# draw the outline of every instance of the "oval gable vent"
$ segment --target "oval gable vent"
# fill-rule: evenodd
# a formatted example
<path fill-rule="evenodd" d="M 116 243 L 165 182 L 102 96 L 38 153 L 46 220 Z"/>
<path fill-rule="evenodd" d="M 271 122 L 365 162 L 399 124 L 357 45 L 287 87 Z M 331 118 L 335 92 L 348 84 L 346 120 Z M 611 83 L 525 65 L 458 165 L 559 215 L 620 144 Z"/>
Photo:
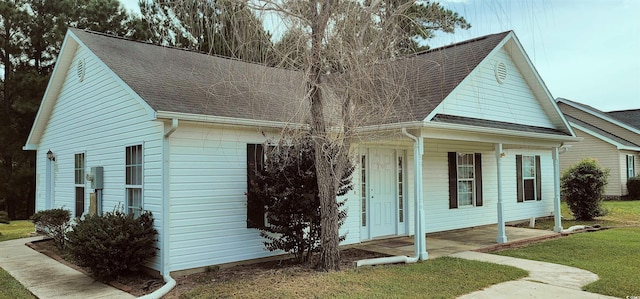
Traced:
<path fill-rule="evenodd" d="M 79 79 L 80 83 L 81 82 L 83 81 L 85 76 L 86 68 L 85 64 L 84 59 L 79 59 L 77 62 L 77 75 Z"/>
<path fill-rule="evenodd" d="M 494 69 L 495 75 L 497 82 L 501 84 L 506 80 L 507 74 L 507 69 L 506 65 L 502 62 L 497 62 Z"/>

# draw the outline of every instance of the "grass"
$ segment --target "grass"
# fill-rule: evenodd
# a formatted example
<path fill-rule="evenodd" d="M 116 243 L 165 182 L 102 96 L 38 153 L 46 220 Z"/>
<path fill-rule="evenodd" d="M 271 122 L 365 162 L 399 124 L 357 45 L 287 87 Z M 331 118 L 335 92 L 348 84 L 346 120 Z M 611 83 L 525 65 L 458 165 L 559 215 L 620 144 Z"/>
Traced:
<path fill-rule="evenodd" d="M 605 227 L 634 226 L 640 226 L 640 200 L 636 200 L 632 201 L 606 201 L 602 202 L 602 207 L 609 213 L 605 216 L 599 217 L 592 221 L 576 221 L 570 211 L 570 210 L 565 202 L 561 203 L 562 226 L 566 228 L 576 225 L 590 225 L 599 224 Z M 553 230 L 554 224 L 553 219 L 540 219 L 536 221 L 536 229 Z M 528 222 L 521 225 L 524 227 L 528 227 Z"/>
<path fill-rule="evenodd" d="M 0 223 L 0 242 L 3 241 L 22 238 L 28 237 L 30 232 L 34 232 L 34 224 L 29 220 L 15 220 L 17 221 L 12 221 L 8 224 L 4 224 Z"/>
<path fill-rule="evenodd" d="M 23 286 L 4 270 L 0 267 L 0 299 L 9 299 L 36 298 Z M 3 241 L 28 237 L 30 233 L 34 231 L 34 226 L 32 222 L 27 220 L 22 220 L 18 221 L 12 221 L 8 224 L 0 224 L 0 241 Z"/>
<path fill-rule="evenodd" d="M 623 227 L 589 233 L 576 234 L 563 238 L 535 244 L 523 248 L 504 251 L 495 253 L 501 255 L 543 261 L 571 266 L 587 270 L 597 274 L 601 278 L 597 281 L 587 285 L 583 289 L 587 291 L 616 297 L 635 296 L 640 295 L 640 276 L 638 272 L 638 265 L 640 265 L 640 243 L 637 238 L 640 234 L 640 227 Z M 619 207 L 624 206 L 617 202 L 614 206 Z"/>
<path fill-rule="evenodd" d="M 251 279 L 243 279 L 221 282 L 208 282 L 180 296 L 182 298 L 313 298 L 445 298 L 453 298 L 502 282 L 521 278 L 529 275 L 526 271 L 512 267 L 448 257 L 444 257 L 416 264 L 367 267 L 328 273 L 299 273 L 287 271 L 277 271 Z"/>

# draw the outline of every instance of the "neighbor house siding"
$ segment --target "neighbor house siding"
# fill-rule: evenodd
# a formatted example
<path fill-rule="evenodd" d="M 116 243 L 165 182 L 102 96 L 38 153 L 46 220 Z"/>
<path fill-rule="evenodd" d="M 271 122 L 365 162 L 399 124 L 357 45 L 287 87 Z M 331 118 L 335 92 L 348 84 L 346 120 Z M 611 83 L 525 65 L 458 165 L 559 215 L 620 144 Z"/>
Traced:
<path fill-rule="evenodd" d="M 90 52 L 79 46 L 65 80 L 39 144 L 37 154 L 37 181 L 36 202 L 38 210 L 45 209 L 46 153 L 49 149 L 57 156 L 54 164 L 55 194 L 54 207 L 74 210 L 74 153 L 85 153 L 87 171 L 94 166 L 104 166 L 103 212 L 125 207 L 125 147 L 129 145 L 142 144 L 144 153 L 143 208 L 153 213 L 155 220 L 154 224 L 160 233 L 162 229 L 161 195 L 161 150 L 162 124 L 151 120 L 147 111 L 113 76 Z M 79 59 L 84 59 L 86 66 L 86 74 L 82 83 L 78 78 L 75 65 Z M 85 185 L 85 213 L 89 211 L 89 193 L 94 192 L 88 180 Z M 156 258 L 150 266 L 155 269 L 159 269 L 159 259 Z"/>
<path fill-rule="evenodd" d="M 504 122 L 543 127 L 554 128 L 554 127 L 527 83 L 517 68 L 510 56 L 504 49 L 500 49 L 495 55 L 481 63 L 471 76 L 466 79 L 443 101 L 441 109 L 437 113 Z M 497 62 L 503 62 L 507 69 L 507 77 L 502 84 L 497 82 L 494 69 Z"/>
<path fill-rule="evenodd" d="M 577 137 L 583 137 L 582 141 L 571 145 L 568 150 L 560 155 L 560 162 L 561 172 L 563 172 L 572 166 L 578 163 L 585 158 L 594 158 L 600 166 L 610 171 L 608 183 L 605 188 L 605 195 L 612 196 L 618 196 L 623 195 L 622 190 L 622 185 L 626 183 L 626 176 L 624 181 L 620 178 L 627 173 L 622 173 L 625 168 L 621 168 L 621 155 L 619 150 L 613 145 L 578 129 L 574 128 L 574 131 Z"/>
<path fill-rule="evenodd" d="M 497 223 L 497 170 L 495 153 L 492 144 L 444 141 L 426 139 L 425 144 L 425 150 L 423 168 L 423 173 L 426 232 L 435 232 Z M 504 212 L 505 221 L 512 221 L 526 219 L 533 217 L 549 216 L 553 210 L 553 168 L 550 150 L 513 150 L 506 150 L 502 162 L 502 177 Z M 461 207 L 454 209 L 449 208 L 449 184 L 447 176 L 448 170 L 447 152 L 481 153 L 482 159 L 483 206 Z M 516 155 L 541 155 L 542 188 L 543 192 L 542 200 L 521 203 L 517 203 L 516 180 Z"/>
<path fill-rule="evenodd" d="M 628 179 L 627 168 L 627 156 L 633 156 L 634 162 L 634 167 L 635 175 L 639 175 L 640 171 L 639 170 L 639 164 L 640 160 L 638 152 L 621 150 L 619 154 L 619 165 L 620 173 L 619 171 L 620 176 L 619 178 L 621 183 L 620 188 L 621 195 L 628 195 L 627 184 Z"/>

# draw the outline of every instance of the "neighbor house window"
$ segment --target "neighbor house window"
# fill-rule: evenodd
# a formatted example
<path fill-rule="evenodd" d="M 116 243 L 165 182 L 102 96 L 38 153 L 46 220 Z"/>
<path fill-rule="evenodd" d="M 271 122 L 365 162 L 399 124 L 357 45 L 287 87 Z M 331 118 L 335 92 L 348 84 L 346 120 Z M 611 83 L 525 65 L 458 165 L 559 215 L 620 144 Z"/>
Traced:
<path fill-rule="evenodd" d="M 481 154 L 477 153 L 464 153 L 448 152 L 449 176 L 449 205 L 450 209 L 466 206 L 483 206 L 482 191 L 482 169 Z"/>
<path fill-rule="evenodd" d="M 516 155 L 517 191 L 517 201 L 520 202 L 538 200 L 542 199 L 541 177 L 540 156 L 536 156 Z"/>
<path fill-rule="evenodd" d="M 404 179 L 403 158 L 402 156 L 398 156 L 397 176 L 398 208 L 398 218 L 400 223 L 404 222 Z"/>
<path fill-rule="evenodd" d="M 85 199 L 85 194 L 84 190 L 85 184 L 85 153 L 74 154 L 74 173 L 75 195 L 75 216 L 80 217 L 84 213 Z"/>
<path fill-rule="evenodd" d="M 249 191 L 256 182 L 257 172 L 263 168 L 264 162 L 264 152 L 262 144 L 247 144 L 247 191 Z M 265 226 L 265 208 L 263 204 L 249 192 L 247 192 L 247 228 L 261 228 Z"/>
<path fill-rule="evenodd" d="M 366 219 L 367 214 L 366 212 L 367 206 L 366 201 L 367 203 L 367 195 L 366 172 L 366 156 L 362 154 L 361 159 L 361 225 L 362 227 L 366 227 L 367 221 L 367 217 Z"/>
<path fill-rule="evenodd" d="M 631 178 L 635 176 L 635 166 L 634 155 L 627 155 L 627 179 Z"/>
<path fill-rule="evenodd" d="M 141 214 L 143 201 L 143 160 L 142 145 L 126 146 L 126 157 L 125 174 L 126 178 L 125 187 L 126 191 L 127 213 L 137 217 Z"/>

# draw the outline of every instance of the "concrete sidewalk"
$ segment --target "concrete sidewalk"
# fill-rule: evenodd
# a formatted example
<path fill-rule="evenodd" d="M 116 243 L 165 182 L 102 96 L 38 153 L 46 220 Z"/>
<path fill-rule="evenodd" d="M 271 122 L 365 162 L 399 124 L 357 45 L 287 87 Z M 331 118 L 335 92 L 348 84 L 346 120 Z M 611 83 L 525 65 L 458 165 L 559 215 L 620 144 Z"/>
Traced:
<path fill-rule="evenodd" d="M 519 280 L 506 282 L 494 285 L 488 288 L 459 297 L 463 299 L 476 299 L 485 298 L 489 299 L 512 298 L 582 298 L 590 299 L 601 298 L 617 298 L 593 293 L 591 293 L 581 290 L 581 287 L 599 279 L 597 275 L 588 271 L 572 267 L 549 263 L 502 256 L 469 251 L 465 251 L 449 255 L 454 257 L 487 262 L 498 264 L 511 266 L 523 269 L 529 272 L 529 276 Z"/>
<path fill-rule="evenodd" d="M 33 294 L 41 299 L 56 298 L 135 298 L 135 296 L 97 281 L 88 276 L 30 248 L 24 244 L 42 239 L 42 237 L 34 237 L 0 242 L 0 266 L 29 290 Z"/>

